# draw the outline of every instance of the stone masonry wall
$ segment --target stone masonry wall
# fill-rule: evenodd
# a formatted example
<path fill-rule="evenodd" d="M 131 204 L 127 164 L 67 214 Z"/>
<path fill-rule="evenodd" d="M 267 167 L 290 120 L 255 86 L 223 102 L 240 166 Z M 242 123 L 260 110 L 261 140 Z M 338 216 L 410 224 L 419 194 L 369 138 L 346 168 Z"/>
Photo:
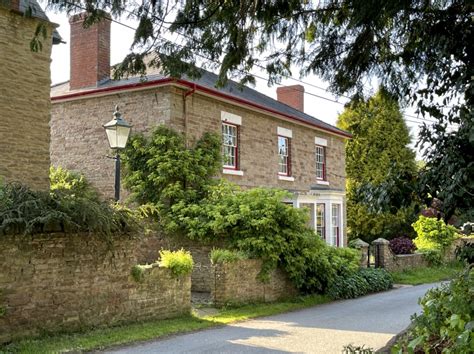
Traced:
<path fill-rule="evenodd" d="M 298 294 L 296 289 L 286 274 L 282 270 L 278 269 L 271 272 L 269 282 L 263 283 L 258 278 L 262 263 L 261 260 L 250 259 L 227 263 L 220 263 L 213 266 L 213 270 L 214 276 L 211 296 L 216 306 L 223 306 L 230 303 L 269 302 L 292 297 Z"/>
<path fill-rule="evenodd" d="M 30 237 L 22 236 L 1 236 L 0 242 L 0 342 L 47 331 L 77 330 L 85 327 L 109 325 L 151 319 L 163 319 L 190 312 L 190 276 L 178 278 L 173 277 L 168 269 L 161 268 L 156 266 L 146 270 L 144 282 L 136 282 L 131 276 L 131 270 L 134 265 L 143 263 L 138 251 L 141 240 L 124 236 L 115 238 L 112 249 L 98 236 L 83 234 L 49 234 Z"/>
<path fill-rule="evenodd" d="M 30 42 L 34 35 L 39 20 L 25 17 L 0 6 L 0 112 L 1 116 L 0 133 L 0 177 L 8 181 L 18 181 L 26 184 L 35 189 L 49 189 L 49 175 L 50 157 L 49 153 L 50 133 L 49 123 L 50 119 L 50 62 L 52 25 L 47 24 L 47 36 L 42 42 L 43 47 L 41 51 L 32 52 L 30 48 Z"/>
<path fill-rule="evenodd" d="M 177 250 L 183 248 L 192 254 L 194 265 L 191 277 L 192 281 L 191 290 L 195 292 L 211 292 L 213 275 L 212 272 L 212 267 L 210 259 L 210 253 L 213 247 L 223 248 L 223 244 L 216 243 L 210 244 L 195 241 L 182 237 L 171 237 L 165 236 L 159 233 L 155 233 L 144 238 L 140 245 L 139 254 L 140 259 L 146 263 L 154 263 L 158 257 L 158 251 L 161 249 Z"/>
<path fill-rule="evenodd" d="M 95 98 L 84 98 L 73 101 L 64 102 L 53 100 L 51 131 L 52 136 L 51 153 L 51 161 L 53 166 L 60 166 L 83 173 L 104 195 L 113 197 L 113 183 L 114 161 L 105 156 L 110 153 L 102 124 L 111 119 L 114 106 L 118 104 L 125 119 L 133 125 L 133 132 L 149 132 L 154 126 L 164 123 L 186 134 L 191 144 L 208 131 L 221 132 L 221 110 L 242 116 L 242 125 L 240 129 L 240 169 L 244 172 L 244 176 L 222 175 L 227 179 L 244 187 L 275 187 L 304 192 L 316 185 L 315 170 L 315 137 L 327 139 L 327 173 L 330 189 L 345 190 L 345 152 L 344 139 L 294 123 L 283 121 L 274 117 L 232 104 L 223 102 L 196 93 L 188 97 L 184 106 L 182 90 L 170 87 L 163 87 L 132 92 L 115 93 Z M 293 182 L 278 180 L 277 127 L 291 129 L 293 133 L 291 147 Z"/>
<path fill-rule="evenodd" d="M 315 168 L 315 137 L 327 139 L 328 145 L 326 149 L 327 177 L 331 189 L 345 190 L 345 139 L 295 123 L 279 119 L 263 113 L 258 113 L 249 109 L 195 93 L 187 98 L 185 109 L 181 90 L 175 89 L 172 98 L 171 120 L 176 127 L 182 127 L 191 142 L 196 141 L 205 131 L 221 132 L 221 111 L 232 113 L 242 117 L 242 124 L 240 128 L 240 142 L 239 161 L 243 176 L 223 175 L 226 179 L 245 187 L 275 187 L 297 191 L 308 191 L 310 187 L 316 185 Z M 296 179 L 292 182 L 278 179 L 277 127 L 291 129 L 293 134 L 291 141 L 292 176 Z"/>
<path fill-rule="evenodd" d="M 118 93 L 100 97 L 64 102 L 53 102 L 52 108 L 51 131 L 51 164 L 56 167 L 60 166 L 83 174 L 100 192 L 104 197 L 112 199 L 114 195 L 114 160 L 106 157 L 113 154 L 109 147 L 105 132 L 102 125 L 112 119 L 115 105 L 119 105 L 119 109 L 126 121 L 133 125 L 132 132 L 148 132 L 154 127 L 160 124 L 169 123 L 170 112 L 169 87 L 134 92 Z M 123 198 L 127 195 L 122 193 Z"/>

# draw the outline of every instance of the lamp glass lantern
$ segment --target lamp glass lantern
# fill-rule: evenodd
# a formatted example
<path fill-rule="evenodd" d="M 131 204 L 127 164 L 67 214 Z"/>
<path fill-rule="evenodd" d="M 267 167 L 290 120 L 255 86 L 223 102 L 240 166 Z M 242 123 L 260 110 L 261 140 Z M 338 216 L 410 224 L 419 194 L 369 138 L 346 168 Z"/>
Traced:
<path fill-rule="evenodd" d="M 115 150 L 117 154 L 113 158 L 115 161 L 115 200 L 119 202 L 120 196 L 120 157 L 119 150 L 123 149 L 126 145 L 129 137 L 132 126 L 123 119 L 119 111 L 118 106 L 115 106 L 114 119 L 103 125 L 109 142 L 110 148 Z"/>
<path fill-rule="evenodd" d="M 116 150 L 125 148 L 127 142 L 129 137 L 132 126 L 123 119 L 119 111 L 117 106 L 114 113 L 114 119 L 103 125 L 106 132 L 110 148 Z"/>

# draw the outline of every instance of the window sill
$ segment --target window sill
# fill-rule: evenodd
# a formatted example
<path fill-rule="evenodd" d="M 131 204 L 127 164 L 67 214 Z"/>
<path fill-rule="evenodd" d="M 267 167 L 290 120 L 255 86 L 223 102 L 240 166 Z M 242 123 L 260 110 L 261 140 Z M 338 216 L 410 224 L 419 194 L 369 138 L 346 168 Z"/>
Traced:
<path fill-rule="evenodd" d="M 233 175 L 242 176 L 244 175 L 243 171 L 239 170 L 230 169 L 224 168 L 222 171 L 223 174 Z"/>
<path fill-rule="evenodd" d="M 328 181 L 318 180 L 317 179 L 316 183 L 322 185 L 329 185 L 329 182 Z"/>
<path fill-rule="evenodd" d="M 288 176 L 286 176 L 278 175 L 278 179 L 281 180 L 293 182 L 295 180 L 294 177 Z"/>

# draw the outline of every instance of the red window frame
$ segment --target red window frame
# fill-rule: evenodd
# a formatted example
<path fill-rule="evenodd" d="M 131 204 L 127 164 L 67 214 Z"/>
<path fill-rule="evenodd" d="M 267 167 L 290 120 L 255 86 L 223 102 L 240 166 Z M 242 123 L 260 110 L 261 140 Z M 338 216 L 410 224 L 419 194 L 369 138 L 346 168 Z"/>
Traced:
<path fill-rule="evenodd" d="M 317 152 L 319 148 L 323 149 L 322 150 L 323 155 L 322 170 L 323 174 L 322 178 L 316 175 L 316 178 L 317 180 L 326 181 L 326 147 L 321 145 L 316 145 L 316 152 Z M 315 152 L 316 164 L 316 171 L 318 170 L 317 167 L 317 166 L 320 162 L 317 161 L 317 153 L 316 154 Z"/>
<path fill-rule="evenodd" d="M 240 138 L 239 125 L 226 122 L 222 122 L 222 127 L 225 125 L 233 127 L 236 129 L 236 144 L 234 148 L 235 150 L 235 154 L 234 165 L 226 165 L 224 161 L 223 162 L 223 168 L 225 169 L 238 170 L 239 168 L 239 154 Z M 223 139 L 222 143 L 224 148 L 224 136 L 221 138 Z"/>
<path fill-rule="evenodd" d="M 291 138 L 285 136 L 279 135 L 277 137 L 277 142 L 278 156 L 280 159 L 279 142 L 280 138 L 281 138 L 286 140 L 287 151 L 286 168 L 287 173 L 281 172 L 280 171 L 280 163 L 278 160 L 278 175 L 283 176 L 291 176 Z"/>

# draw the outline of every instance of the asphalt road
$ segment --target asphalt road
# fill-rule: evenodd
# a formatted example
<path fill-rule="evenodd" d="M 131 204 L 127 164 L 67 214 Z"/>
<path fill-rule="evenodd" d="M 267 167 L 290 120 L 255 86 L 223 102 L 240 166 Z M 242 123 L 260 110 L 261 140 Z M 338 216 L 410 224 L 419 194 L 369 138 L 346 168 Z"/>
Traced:
<path fill-rule="evenodd" d="M 326 353 L 324 354 L 340 353 L 346 344 L 363 345 L 376 349 L 383 347 L 388 340 L 408 326 L 411 314 L 421 311 L 416 301 L 430 288 L 438 284 L 430 284 L 411 287 L 405 287 L 352 300 L 339 301 L 299 311 L 242 322 L 215 329 L 211 329 L 117 349 L 107 353 Z"/>

